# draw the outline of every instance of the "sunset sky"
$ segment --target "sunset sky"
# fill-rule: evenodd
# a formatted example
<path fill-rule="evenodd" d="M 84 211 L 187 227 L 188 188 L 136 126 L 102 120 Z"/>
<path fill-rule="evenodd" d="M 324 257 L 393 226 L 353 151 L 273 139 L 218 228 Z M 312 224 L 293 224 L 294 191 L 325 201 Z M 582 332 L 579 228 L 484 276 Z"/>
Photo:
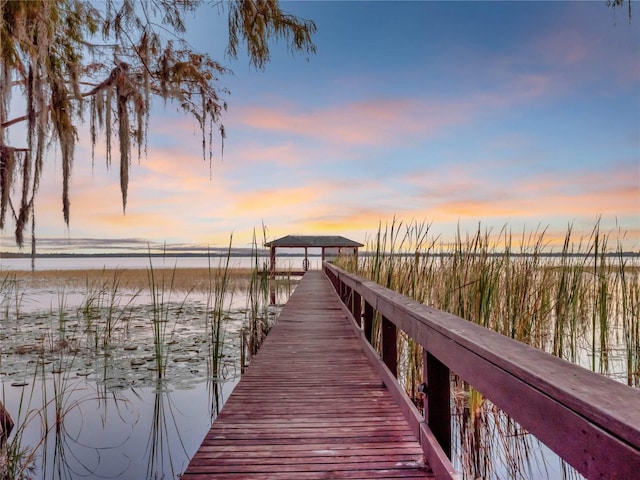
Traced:
<path fill-rule="evenodd" d="M 235 61 L 224 57 L 226 40 L 225 19 L 215 7 L 204 6 L 190 23 L 188 38 L 196 49 L 207 51 L 235 72 L 221 80 L 231 92 L 223 121 L 227 134 L 223 157 L 216 148 L 211 167 L 202 157 L 199 131 L 195 122 L 158 102 L 151 119 L 147 156 L 132 165 L 126 216 L 122 214 L 117 165 L 108 172 L 99 149 L 92 168 L 88 134 L 80 132 L 71 188 L 71 227 L 65 227 L 61 210 L 61 164 L 52 151 L 38 197 L 37 236 L 42 238 L 41 251 L 94 246 L 143 245 L 147 242 L 224 247 L 233 233 L 233 246 L 248 247 L 254 228 L 260 233 L 264 223 L 270 240 L 288 234 L 338 234 L 366 243 L 384 223 L 396 219 L 430 222 L 433 235 L 452 240 L 457 230 L 491 229 L 497 233 L 505 225 L 515 233 L 547 228 L 549 239 L 565 233 L 570 223 L 578 233 L 591 231 L 599 216 L 603 232 L 619 228 L 626 232 L 625 248 L 640 250 L 640 3 L 630 25 L 625 9 L 614 11 L 601 2 L 282 2 L 283 9 L 317 23 L 316 56 L 292 55 L 283 42 L 273 46 L 272 59 L 263 72 L 254 70 L 243 55 Z M 0 251 L 13 250 L 12 230 L 4 230 Z"/>

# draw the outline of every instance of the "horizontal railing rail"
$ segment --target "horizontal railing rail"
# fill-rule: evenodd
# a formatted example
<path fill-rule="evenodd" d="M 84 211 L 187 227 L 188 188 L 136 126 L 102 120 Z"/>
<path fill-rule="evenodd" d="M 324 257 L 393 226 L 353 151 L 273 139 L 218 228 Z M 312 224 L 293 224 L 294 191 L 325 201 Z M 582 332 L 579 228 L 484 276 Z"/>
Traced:
<path fill-rule="evenodd" d="M 397 376 L 397 330 L 401 330 L 423 348 L 424 379 L 426 386 L 424 421 L 449 457 L 451 445 L 450 390 L 450 371 L 454 373 L 480 392 L 587 478 L 625 479 L 637 477 L 640 471 L 640 391 L 553 356 L 456 316 L 430 307 L 328 263 L 323 263 L 323 269 L 362 332 L 362 337 L 370 342 L 374 315 L 377 310 L 381 320 L 380 357 L 392 375 Z"/>

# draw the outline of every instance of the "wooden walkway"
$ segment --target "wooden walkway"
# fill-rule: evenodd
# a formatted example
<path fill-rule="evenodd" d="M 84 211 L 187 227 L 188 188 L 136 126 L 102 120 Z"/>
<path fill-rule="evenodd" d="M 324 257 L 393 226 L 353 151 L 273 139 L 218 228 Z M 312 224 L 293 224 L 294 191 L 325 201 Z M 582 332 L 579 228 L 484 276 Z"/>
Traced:
<path fill-rule="evenodd" d="M 368 361 L 360 343 L 325 275 L 318 271 L 308 271 L 281 312 L 276 324 L 223 408 L 182 478 L 188 480 L 211 478 L 222 479 L 336 479 L 435 478 L 429 467 L 424 465 L 422 450 L 397 406 Z"/>

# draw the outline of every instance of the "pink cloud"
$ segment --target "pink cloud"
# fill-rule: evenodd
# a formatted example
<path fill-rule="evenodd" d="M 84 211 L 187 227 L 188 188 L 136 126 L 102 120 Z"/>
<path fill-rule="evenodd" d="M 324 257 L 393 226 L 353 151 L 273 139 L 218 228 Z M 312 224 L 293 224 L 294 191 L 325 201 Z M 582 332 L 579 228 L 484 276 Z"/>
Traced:
<path fill-rule="evenodd" d="M 633 166 L 621 164 L 605 172 L 574 172 L 570 175 L 551 175 L 545 174 L 522 176 L 510 181 L 492 182 L 490 172 L 474 170 L 472 166 L 454 166 L 444 167 L 425 175 L 409 176 L 402 180 L 416 192 L 413 202 L 416 207 L 403 209 L 401 213 L 416 218 L 426 218 L 438 222 L 449 222 L 460 218 L 481 220 L 510 219 L 524 219 L 591 218 L 598 214 L 608 218 L 619 218 L 630 228 L 637 228 L 640 218 L 638 214 L 640 206 L 640 187 L 637 170 Z"/>
<path fill-rule="evenodd" d="M 616 83 L 630 84 L 640 79 L 640 65 L 638 61 L 637 50 L 631 43 L 628 48 L 614 48 L 608 43 L 604 33 L 598 34 L 591 30 L 587 31 L 584 26 L 579 27 L 574 24 L 571 28 L 561 26 L 552 30 L 544 31 L 533 42 L 531 46 L 531 57 L 539 62 L 542 68 L 555 70 L 556 81 L 563 83 L 564 74 L 568 71 L 572 71 L 572 79 L 578 78 L 582 81 L 589 81 L 597 77 L 604 77 L 611 82 Z M 612 25 L 608 28 L 626 28 L 621 25 L 615 26 L 612 18 Z M 601 69 L 603 64 L 609 65 L 606 70 Z"/>
<path fill-rule="evenodd" d="M 558 65 L 576 64 L 585 61 L 602 40 L 598 37 L 594 37 L 592 33 L 588 35 L 574 28 L 570 29 L 564 28 L 546 32 L 535 41 L 533 46 L 536 53 L 546 60 L 549 64 Z"/>
<path fill-rule="evenodd" d="M 455 109 L 451 109 L 435 102 L 428 104 L 421 100 L 409 99 L 400 100 L 379 100 L 367 102 L 357 102 L 345 105 L 334 106 L 310 112 L 297 112 L 281 107 L 272 108 L 262 107 L 247 108 L 242 110 L 240 121 L 247 126 L 261 130 L 275 131 L 318 139 L 327 142 L 355 145 L 384 145 L 402 141 L 401 139 L 418 135 L 428 135 L 440 128 L 464 120 Z"/>
<path fill-rule="evenodd" d="M 251 164 L 254 169 L 256 164 L 272 164 L 289 167 L 297 167 L 309 160 L 309 152 L 299 147 L 292 142 L 286 142 L 281 144 L 273 146 L 255 145 L 231 145 L 227 151 L 229 161 L 235 163 L 240 162 L 244 164 Z"/>

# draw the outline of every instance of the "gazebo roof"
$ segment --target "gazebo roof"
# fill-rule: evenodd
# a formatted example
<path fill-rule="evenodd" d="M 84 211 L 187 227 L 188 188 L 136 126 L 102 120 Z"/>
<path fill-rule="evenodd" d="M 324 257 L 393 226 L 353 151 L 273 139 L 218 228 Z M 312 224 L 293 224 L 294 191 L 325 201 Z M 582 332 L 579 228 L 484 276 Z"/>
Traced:
<path fill-rule="evenodd" d="M 287 235 L 287 236 L 265 243 L 265 247 L 314 247 L 318 248 L 345 247 L 363 247 L 364 245 L 341 236 L 307 235 Z"/>

